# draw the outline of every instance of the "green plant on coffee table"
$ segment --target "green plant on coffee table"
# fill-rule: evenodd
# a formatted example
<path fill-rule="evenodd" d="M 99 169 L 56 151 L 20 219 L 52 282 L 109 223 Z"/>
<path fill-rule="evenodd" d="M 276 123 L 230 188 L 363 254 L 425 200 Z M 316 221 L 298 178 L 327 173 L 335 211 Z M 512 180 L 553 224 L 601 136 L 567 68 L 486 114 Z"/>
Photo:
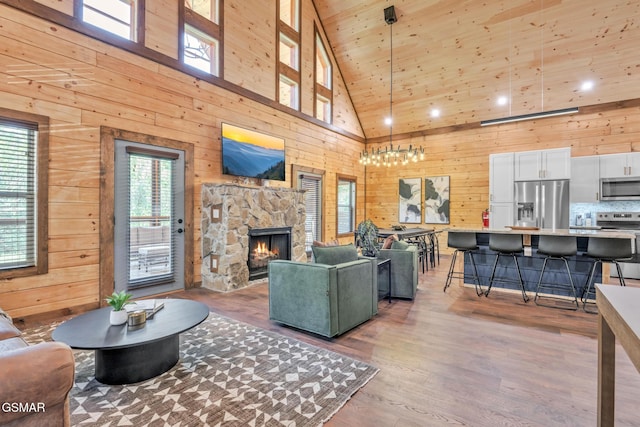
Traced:
<path fill-rule="evenodd" d="M 132 294 L 126 293 L 124 290 L 120 292 L 115 292 L 110 296 L 106 298 L 106 302 L 112 307 L 114 311 L 119 311 L 123 310 L 125 305 L 129 303 L 132 296 Z"/>
<path fill-rule="evenodd" d="M 374 257 L 378 254 L 379 250 L 377 241 L 378 237 L 378 228 L 370 219 L 366 219 L 359 224 L 357 228 L 358 240 L 358 244 L 361 245 L 363 255 L 367 256 Z"/>

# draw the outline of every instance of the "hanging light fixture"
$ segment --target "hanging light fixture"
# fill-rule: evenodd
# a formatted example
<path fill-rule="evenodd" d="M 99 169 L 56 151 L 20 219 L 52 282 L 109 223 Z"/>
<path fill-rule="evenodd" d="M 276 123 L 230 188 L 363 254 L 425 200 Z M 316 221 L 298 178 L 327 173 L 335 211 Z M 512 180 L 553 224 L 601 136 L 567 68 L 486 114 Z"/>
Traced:
<path fill-rule="evenodd" d="M 389 114 L 387 121 L 389 128 L 389 147 L 373 149 L 370 151 L 366 149 L 360 153 L 359 163 L 364 165 L 385 166 L 395 166 L 399 164 L 403 165 L 420 160 L 424 160 L 424 149 L 421 147 L 414 147 L 410 144 L 408 149 L 401 148 L 399 144 L 395 149 L 392 142 L 393 128 L 393 35 L 392 26 L 397 20 L 394 5 L 384 8 L 384 18 L 390 29 L 390 91 Z"/>

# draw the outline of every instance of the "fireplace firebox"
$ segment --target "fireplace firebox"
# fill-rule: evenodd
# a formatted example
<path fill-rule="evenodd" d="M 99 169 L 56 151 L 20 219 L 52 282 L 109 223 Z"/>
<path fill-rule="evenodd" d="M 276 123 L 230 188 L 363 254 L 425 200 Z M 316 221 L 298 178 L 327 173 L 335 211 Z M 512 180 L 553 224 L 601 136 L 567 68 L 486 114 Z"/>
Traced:
<path fill-rule="evenodd" d="M 268 273 L 268 263 L 272 260 L 278 259 L 285 260 L 291 260 L 291 227 L 280 227 L 278 228 L 270 228 L 250 229 L 248 234 L 249 236 L 249 251 L 248 258 L 249 280 L 253 280 L 266 277 Z"/>

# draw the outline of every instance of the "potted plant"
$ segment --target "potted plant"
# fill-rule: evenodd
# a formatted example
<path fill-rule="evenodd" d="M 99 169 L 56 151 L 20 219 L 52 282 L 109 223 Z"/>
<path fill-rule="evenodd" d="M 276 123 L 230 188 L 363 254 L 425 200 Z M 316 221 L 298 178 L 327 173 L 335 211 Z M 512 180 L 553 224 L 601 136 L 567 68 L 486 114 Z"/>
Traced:
<path fill-rule="evenodd" d="M 371 257 L 376 257 L 379 251 L 377 240 L 378 236 L 378 228 L 369 218 L 359 224 L 357 228 L 357 237 L 358 235 L 357 243 L 362 249 L 362 254 Z"/>
<path fill-rule="evenodd" d="M 125 306 L 129 301 L 132 296 L 131 294 L 127 293 L 124 290 L 120 292 L 115 292 L 110 296 L 106 298 L 106 302 L 112 307 L 112 311 L 110 313 L 110 325 L 120 325 L 127 322 L 128 316 Z"/>

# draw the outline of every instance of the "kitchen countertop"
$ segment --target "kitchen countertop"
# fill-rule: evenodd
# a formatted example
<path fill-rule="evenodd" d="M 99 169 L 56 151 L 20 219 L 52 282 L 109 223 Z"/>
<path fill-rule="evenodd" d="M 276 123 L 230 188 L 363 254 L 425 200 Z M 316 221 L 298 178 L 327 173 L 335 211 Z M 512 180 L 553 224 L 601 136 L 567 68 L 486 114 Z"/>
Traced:
<path fill-rule="evenodd" d="M 602 230 L 590 228 L 572 229 L 523 229 L 513 230 L 509 228 L 499 228 L 494 229 L 488 228 L 449 228 L 444 231 L 468 232 L 483 233 L 518 234 L 529 235 L 548 235 L 571 236 L 597 237 L 627 239 L 636 239 L 636 235 L 629 232 L 610 230 Z"/>

